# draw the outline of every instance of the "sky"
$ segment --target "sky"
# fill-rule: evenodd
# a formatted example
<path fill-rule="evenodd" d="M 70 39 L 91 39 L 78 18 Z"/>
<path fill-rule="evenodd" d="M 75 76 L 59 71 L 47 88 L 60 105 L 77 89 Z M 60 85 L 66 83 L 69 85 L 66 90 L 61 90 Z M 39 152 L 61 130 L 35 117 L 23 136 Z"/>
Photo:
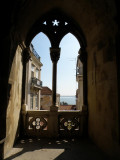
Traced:
<path fill-rule="evenodd" d="M 80 46 L 78 40 L 70 33 L 63 37 L 59 47 L 61 48 L 60 57 L 60 58 L 57 64 L 57 93 L 58 93 L 62 96 L 72 96 L 76 95 L 76 91 L 78 87 L 78 83 L 76 81 L 76 65 L 78 53 Z M 41 32 L 34 37 L 31 43 L 33 44 L 34 48 L 41 58 L 41 62 L 43 65 L 41 69 L 41 81 L 43 82 L 43 86 L 48 86 L 51 90 L 52 88 L 52 62 L 50 56 L 50 49 L 51 45 L 49 40 L 47 36 Z"/>

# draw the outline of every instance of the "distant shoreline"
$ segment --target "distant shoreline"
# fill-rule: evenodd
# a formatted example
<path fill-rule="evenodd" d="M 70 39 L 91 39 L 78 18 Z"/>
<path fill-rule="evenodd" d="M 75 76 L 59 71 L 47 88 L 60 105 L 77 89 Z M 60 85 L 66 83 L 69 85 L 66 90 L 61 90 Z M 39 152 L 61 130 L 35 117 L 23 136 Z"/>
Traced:
<path fill-rule="evenodd" d="M 60 103 L 62 104 L 63 103 L 67 103 L 69 105 L 76 105 L 76 96 L 75 95 L 73 96 L 74 95 L 70 96 L 66 95 L 68 96 L 60 96 Z"/>
<path fill-rule="evenodd" d="M 62 95 L 59 97 L 75 97 L 77 95 L 69 95 L 71 96 L 66 95 Z"/>

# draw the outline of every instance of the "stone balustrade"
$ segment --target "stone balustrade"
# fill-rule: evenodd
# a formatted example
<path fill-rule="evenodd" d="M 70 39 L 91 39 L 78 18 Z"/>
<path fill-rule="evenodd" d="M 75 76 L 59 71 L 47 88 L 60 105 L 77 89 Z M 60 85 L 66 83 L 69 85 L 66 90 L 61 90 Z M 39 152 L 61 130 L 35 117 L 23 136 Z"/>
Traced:
<path fill-rule="evenodd" d="M 79 136 L 83 136 L 86 131 L 87 119 L 87 112 L 83 111 L 53 111 L 43 110 L 37 111 L 39 110 L 33 111 L 29 110 L 25 110 L 25 105 L 24 105 L 22 113 L 24 126 L 24 132 L 27 136 L 34 137 L 60 137 Z"/>
<path fill-rule="evenodd" d="M 86 116 L 87 116 L 86 112 L 78 111 L 59 111 L 58 114 L 59 134 L 60 136 L 65 137 L 81 136 L 82 136 L 85 131 L 84 130 L 84 129 L 86 125 Z"/>

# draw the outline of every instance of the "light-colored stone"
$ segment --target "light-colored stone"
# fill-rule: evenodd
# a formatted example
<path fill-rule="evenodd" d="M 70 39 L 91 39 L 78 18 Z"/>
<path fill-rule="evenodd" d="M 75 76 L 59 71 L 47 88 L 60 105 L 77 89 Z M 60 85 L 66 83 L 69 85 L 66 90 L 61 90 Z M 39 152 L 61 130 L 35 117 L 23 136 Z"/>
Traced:
<path fill-rule="evenodd" d="M 30 47 L 31 51 L 30 53 L 31 57 L 26 66 L 26 96 L 25 100 L 27 105 L 28 105 L 28 109 L 35 110 L 40 110 L 40 109 L 41 103 L 40 105 L 41 93 L 42 85 L 37 85 L 37 83 L 41 83 L 41 67 L 44 65 L 40 62 L 40 58 L 35 56 L 35 52 L 34 54 L 33 51 L 36 52 L 34 48 L 31 43 Z M 31 98 L 33 102 L 33 106 L 31 108 Z M 37 100 L 37 107 L 36 104 L 36 98 Z M 33 80 L 32 82 L 32 78 L 34 78 Z M 33 71 L 32 69 L 33 66 Z M 31 95 L 32 93 L 32 97 Z"/>

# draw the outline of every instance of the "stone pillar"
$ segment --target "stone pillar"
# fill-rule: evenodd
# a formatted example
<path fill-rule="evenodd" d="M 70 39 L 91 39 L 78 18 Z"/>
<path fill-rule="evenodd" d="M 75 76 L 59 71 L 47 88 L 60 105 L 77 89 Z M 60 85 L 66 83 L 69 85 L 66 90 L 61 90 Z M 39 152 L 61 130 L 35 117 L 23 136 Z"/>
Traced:
<path fill-rule="evenodd" d="M 48 125 L 48 135 L 51 139 L 52 138 L 58 137 L 58 114 L 57 110 L 53 110 L 49 112 Z"/>
<path fill-rule="evenodd" d="M 22 107 L 22 113 L 21 111 L 22 115 L 22 126 L 23 126 L 22 130 L 22 134 L 25 135 L 26 135 L 26 118 L 28 107 L 26 104 L 23 104 Z"/>
<path fill-rule="evenodd" d="M 30 88 L 31 82 L 30 84 L 31 80 L 31 58 L 26 65 L 27 69 L 26 67 L 26 74 L 27 72 L 26 79 L 26 85 L 27 83 L 26 88 L 26 100 L 25 102 L 29 107 L 30 110 Z"/>
<path fill-rule="evenodd" d="M 83 103 L 83 76 L 81 75 L 79 75 L 78 82 L 78 99 L 77 110 L 78 108 L 81 112 L 82 109 Z"/>
<path fill-rule="evenodd" d="M 22 112 L 23 116 L 22 114 L 23 117 L 22 118 L 23 120 L 21 126 L 21 130 L 20 128 L 21 132 L 21 134 L 20 132 L 21 136 L 25 135 L 25 129 L 24 131 L 25 123 L 26 114 L 25 113 L 27 112 L 23 113 L 23 110 L 25 111 L 26 109 L 25 99 L 26 95 L 25 97 L 26 91 L 26 63 L 29 61 L 30 57 L 30 52 L 29 48 L 25 48 L 22 53 L 22 57 L 23 69 L 22 84 Z"/>
<path fill-rule="evenodd" d="M 87 53 L 85 49 L 86 48 L 82 48 L 81 46 L 79 53 L 80 55 L 80 59 L 83 64 L 83 99 L 82 114 L 83 114 L 81 118 L 82 118 L 81 121 L 82 132 L 83 136 L 87 136 L 88 134 L 88 109 L 87 94 Z"/>
<path fill-rule="evenodd" d="M 57 87 L 56 89 L 57 83 L 57 63 L 59 59 L 60 55 L 60 48 L 50 48 L 50 54 L 53 65 L 52 81 L 52 105 L 50 109 L 51 110 L 58 110 L 57 103 L 56 102 L 56 97 L 57 99 L 56 94 Z"/>
<path fill-rule="evenodd" d="M 56 89 L 57 91 L 56 85 L 57 87 L 57 63 L 59 59 L 60 55 L 60 48 L 50 48 L 50 54 L 53 65 L 52 85 L 52 106 L 50 106 L 50 114 L 49 112 L 50 116 L 49 114 L 48 125 L 49 137 L 57 137 L 58 135 L 58 107 L 56 102 L 57 98 Z"/>
<path fill-rule="evenodd" d="M 25 92 L 26 88 L 25 86 L 26 84 L 26 63 L 29 61 L 30 57 L 30 49 L 29 48 L 25 48 L 23 51 L 23 56 L 22 54 L 23 60 L 22 58 L 23 66 L 23 71 L 22 84 L 22 104 L 25 104 L 25 96 L 26 90 Z"/>
<path fill-rule="evenodd" d="M 83 64 L 83 107 L 84 109 L 83 108 L 84 111 L 87 110 L 87 103 L 88 105 L 87 100 L 87 53 L 84 48 L 81 47 L 79 52 L 80 56 L 80 59 Z"/>

